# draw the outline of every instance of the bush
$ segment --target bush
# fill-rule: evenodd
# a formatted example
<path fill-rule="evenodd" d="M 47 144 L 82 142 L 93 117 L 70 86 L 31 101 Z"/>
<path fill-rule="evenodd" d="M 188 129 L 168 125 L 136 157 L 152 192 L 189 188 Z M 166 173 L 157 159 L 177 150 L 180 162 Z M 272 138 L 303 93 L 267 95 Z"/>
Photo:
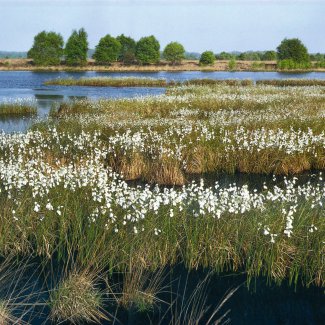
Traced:
<path fill-rule="evenodd" d="M 120 43 L 121 45 L 121 49 L 118 58 L 118 60 L 124 63 L 125 64 L 130 64 L 134 63 L 136 59 L 135 55 L 136 47 L 136 41 L 130 37 L 128 37 L 123 34 L 122 34 L 116 38 Z"/>
<path fill-rule="evenodd" d="M 228 69 L 231 71 L 235 70 L 237 65 L 236 60 L 233 58 L 229 61 L 228 65 Z"/>
<path fill-rule="evenodd" d="M 66 59 L 66 63 L 71 66 L 84 65 L 88 64 L 87 63 L 88 42 L 87 39 L 88 36 L 85 30 L 83 28 L 78 31 L 74 30 L 66 43 L 65 51 Z"/>
<path fill-rule="evenodd" d="M 64 52 L 63 49 L 64 42 L 62 36 L 54 32 L 50 32 L 42 31 L 34 37 L 34 42 L 32 48 L 28 52 L 27 57 L 33 59 L 35 65 L 42 66 L 59 65 L 61 61 L 61 58 Z"/>
<path fill-rule="evenodd" d="M 200 65 L 210 65 L 214 64 L 214 63 L 216 59 L 214 53 L 211 51 L 206 51 L 201 54 L 200 61 L 199 60 Z"/>
<path fill-rule="evenodd" d="M 297 62 L 292 59 L 287 59 L 279 61 L 278 62 L 278 68 L 281 70 L 286 70 L 303 69 L 307 69 L 311 68 L 311 63 L 309 62 Z"/>
<path fill-rule="evenodd" d="M 180 63 L 182 59 L 186 58 L 185 57 L 185 51 L 184 46 L 177 42 L 170 42 L 165 48 L 163 52 L 163 56 L 165 59 L 173 64 Z"/>
<path fill-rule="evenodd" d="M 117 61 L 119 55 L 122 47 L 121 43 L 116 39 L 108 34 L 102 38 L 100 40 L 98 44 L 95 49 L 95 53 L 94 53 L 93 57 L 98 64 L 110 64 L 115 61 Z"/>
<path fill-rule="evenodd" d="M 291 60 L 296 63 L 305 63 L 310 61 L 309 55 L 307 49 L 299 39 L 295 38 L 291 39 L 284 39 L 281 43 L 277 48 L 277 56 L 279 61 L 287 60 Z"/>
<path fill-rule="evenodd" d="M 140 64 L 145 64 L 158 63 L 160 58 L 160 45 L 157 39 L 152 35 L 147 37 L 143 37 L 137 42 L 136 47 L 136 58 Z"/>

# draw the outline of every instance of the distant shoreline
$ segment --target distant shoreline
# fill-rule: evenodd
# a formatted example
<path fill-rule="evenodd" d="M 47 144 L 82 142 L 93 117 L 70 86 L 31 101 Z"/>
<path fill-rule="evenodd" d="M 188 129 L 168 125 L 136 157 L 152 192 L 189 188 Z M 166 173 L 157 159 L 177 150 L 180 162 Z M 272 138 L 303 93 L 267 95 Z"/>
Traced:
<path fill-rule="evenodd" d="M 0 59 L 0 71 L 72 71 L 86 71 L 109 72 L 153 72 L 168 71 L 172 72 L 193 71 L 211 72 L 218 71 L 230 71 L 228 67 L 229 60 L 217 60 L 214 65 L 204 66 L 200 66 L 198 60 L 186 60 L 178 65 L 170 65 L 163 61 L 156 65 L 147 65 L 143 66 L 137 65 L 124 65 L 118 62 L 114 63 L 109 66 L 105 66 L 95 65 L 94 60 L 89 60 L 87 65 L 82 67 L 74 67 L 63 65 L 42 67 L 33 65 L 31 60 L 27 59 Z M 280 70 L 276 68 L 276 61 L 236 61 L 237 65 L 236 69 L 231 71 L 269 72 L 289 72 L 293 73 L 302 72 L 325 72 L 325 68 L 318 68 L 302 70 Z M 254 63 L 265 65 L 261 68 L 254 67 Z"/>

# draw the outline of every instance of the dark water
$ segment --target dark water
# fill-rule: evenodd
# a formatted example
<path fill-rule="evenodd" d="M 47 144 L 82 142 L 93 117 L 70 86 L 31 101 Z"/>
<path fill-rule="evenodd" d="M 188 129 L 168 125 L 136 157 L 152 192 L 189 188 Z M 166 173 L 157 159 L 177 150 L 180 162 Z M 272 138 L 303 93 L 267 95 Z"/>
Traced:
<path fill-rule="evenodd" d="M 269 79 L 298 78 L 325 79 L 325 73 L 318 72 L 298 73 L 256 72 L 227 72 L 223 71 L 213 72 L 189 71 L 181 72 L 97 72 L 93 71 L 81 72 L 45 72 L 23 71 L 0 71 L 0 102 L 11 100 L 24 99 L 36 100 L 39 109 L 38 114 L 40 119 L 46 116 L 53 103 L 76 98 L 87 98 L 91 99 L 102 98 L 113 98 L 130 97 L 150 95 L 158 95 L 164 93 L 164 88 L 126 87 L 121 88 L 107 87 L 81 87 L 73 86 L 69 87 L 61 86 L 45 86 L 44 82 L 50 79 L 60 78 L 103 77 L 140 77 L 163 78 L 169 80 L 182 81 L 192 79 L 204 78 L 219 79 L 250 79 L 254 80 Z M 0 121 L 0 129 L 6 132 L 25 131 L 31 124 L 33 120 L 27 119 L 21 119 L 19 120 L 10 120 Z"/>
<path fill-rule="evenodd" d="M 208 324 L 213 324 L 228 312 L 226 319 L 230 320 L 229 324 L 252 325 L 313 325 L 324 324 L 325 320 L 324 288 L 312 286 L 308 288 L 300 285 L 294 286 L 284 282 L 280 285 L 268 282 L 266 278 L 261 277 L 254 280 L 248 285 L 244 274 L 221 273 L 217 274 L 208 269 L 200 268 L 196 270 L 189 271 L 181 264 L 173 267 L 167 267 L 160 273 L 154 273 L 148 274 L 147 283 L 143 284 L 143 289 L 150 288 L 149 281 L 156 281 L 157 285 L 154 291 L 156 301 L 154 305 L 143 311 L 128 309 L 117 305 L 110 294 L 107 298 L 104 307 L 105 311 L 116 317 L 116 325 L 123 324 L 127 325 L 158 324 L 164 325 L 177 324 L 190 324 L 190 313 L 194 311 L 191 319 L 197 321 L 199 313 L 195 312 L 204 310 L 203 315 L 199 322 L 193 324 L 206 325 L 212 315 L 212 321 Z M 26 278 L 28 283 L 33 289 L 35 295 L 30 297 L 27 303 L 47 302 L 49 297 L 48 291 L 55 287 L 62 277 L 59 273 L 62 267 L 54 264 L 54 270 L 59 272 L 54 274 L 45 271 L 41 276 L 37 276 L 35 271 L 27 271 Z M 50 307 L 40 305 L 35 308 L 33 314 L 27 312 L 24 320 L 33 325 L 55 324 L 48 319 Z M 109 283 L 119 298 L 118 293 L 122 292 L 123 282 L 123 274 L 116 272 L 109 277 Z M 235 291 L 228 297 L 222 307 L 213 315 L 216 310 L 231 290 Z M 101 320 L 101 324 L 111 324 L 114 322 Z M 13 297 L 19 293 L 19 288 L 16 288 L 17 293 L 13 293 Z M 17 318 L 22 311 L 17 310 Z M 102 287 L 103 291 L 106 285 L 102 283 Z"/>

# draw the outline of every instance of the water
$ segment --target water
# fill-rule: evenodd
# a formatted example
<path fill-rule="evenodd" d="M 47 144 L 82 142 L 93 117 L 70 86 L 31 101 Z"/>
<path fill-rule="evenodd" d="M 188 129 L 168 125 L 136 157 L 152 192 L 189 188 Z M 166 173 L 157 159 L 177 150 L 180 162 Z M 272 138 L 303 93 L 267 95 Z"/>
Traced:
<path fill-rule="evenodd" d="M 318 79 L 325 79 L 325 73 L 318 72 L 298 73 L 256 72 L 228 72 L 224 71 L 212 72 L 191 71 L 179 72 L 101 72 L 90 71 L 82 72 L 45 72 L 23 71 L 0 71 L 0 102 L 18 99 L 29 99 L 36 100 L 38 107 L 38 114 L 39 118 L 44 118 L 48 114 L 49 110 L 54 103 L 76 98 L 87 98 L 91 99 L 102 98 L 117 98 L 164 94 L 164 88 L 128 87 L 117 88 L 113 87 L 83 87 L 73 86 L 69 87 L 63 86 L 45 86 L 44 82 L 51 79 L 60 78 L 102 77 L 140 77 L 163 78 L 169 80 L 181 81 L 200 78 L 223 79 L 250 79 L 254 80 L 269 79 L 303 78 Z M 33 119 L 23 119 L 7 120 L 0 121 L 0 129 L 9 132 L 25 131 L 33 122 Z"/>

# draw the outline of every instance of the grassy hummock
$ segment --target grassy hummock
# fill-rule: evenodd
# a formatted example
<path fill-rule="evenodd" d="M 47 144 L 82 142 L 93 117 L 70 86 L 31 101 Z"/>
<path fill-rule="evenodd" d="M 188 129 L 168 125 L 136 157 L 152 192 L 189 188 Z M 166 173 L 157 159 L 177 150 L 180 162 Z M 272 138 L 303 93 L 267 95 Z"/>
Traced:
<path fill-rule="evenodd" d="M 17 101 L 0 103 L 0 120 L 1 118 L 12 117 L 23 117 L 32 116 L 37 114 L 37 108 L 35 103 L 28 101 L 19 100 Z"/>

